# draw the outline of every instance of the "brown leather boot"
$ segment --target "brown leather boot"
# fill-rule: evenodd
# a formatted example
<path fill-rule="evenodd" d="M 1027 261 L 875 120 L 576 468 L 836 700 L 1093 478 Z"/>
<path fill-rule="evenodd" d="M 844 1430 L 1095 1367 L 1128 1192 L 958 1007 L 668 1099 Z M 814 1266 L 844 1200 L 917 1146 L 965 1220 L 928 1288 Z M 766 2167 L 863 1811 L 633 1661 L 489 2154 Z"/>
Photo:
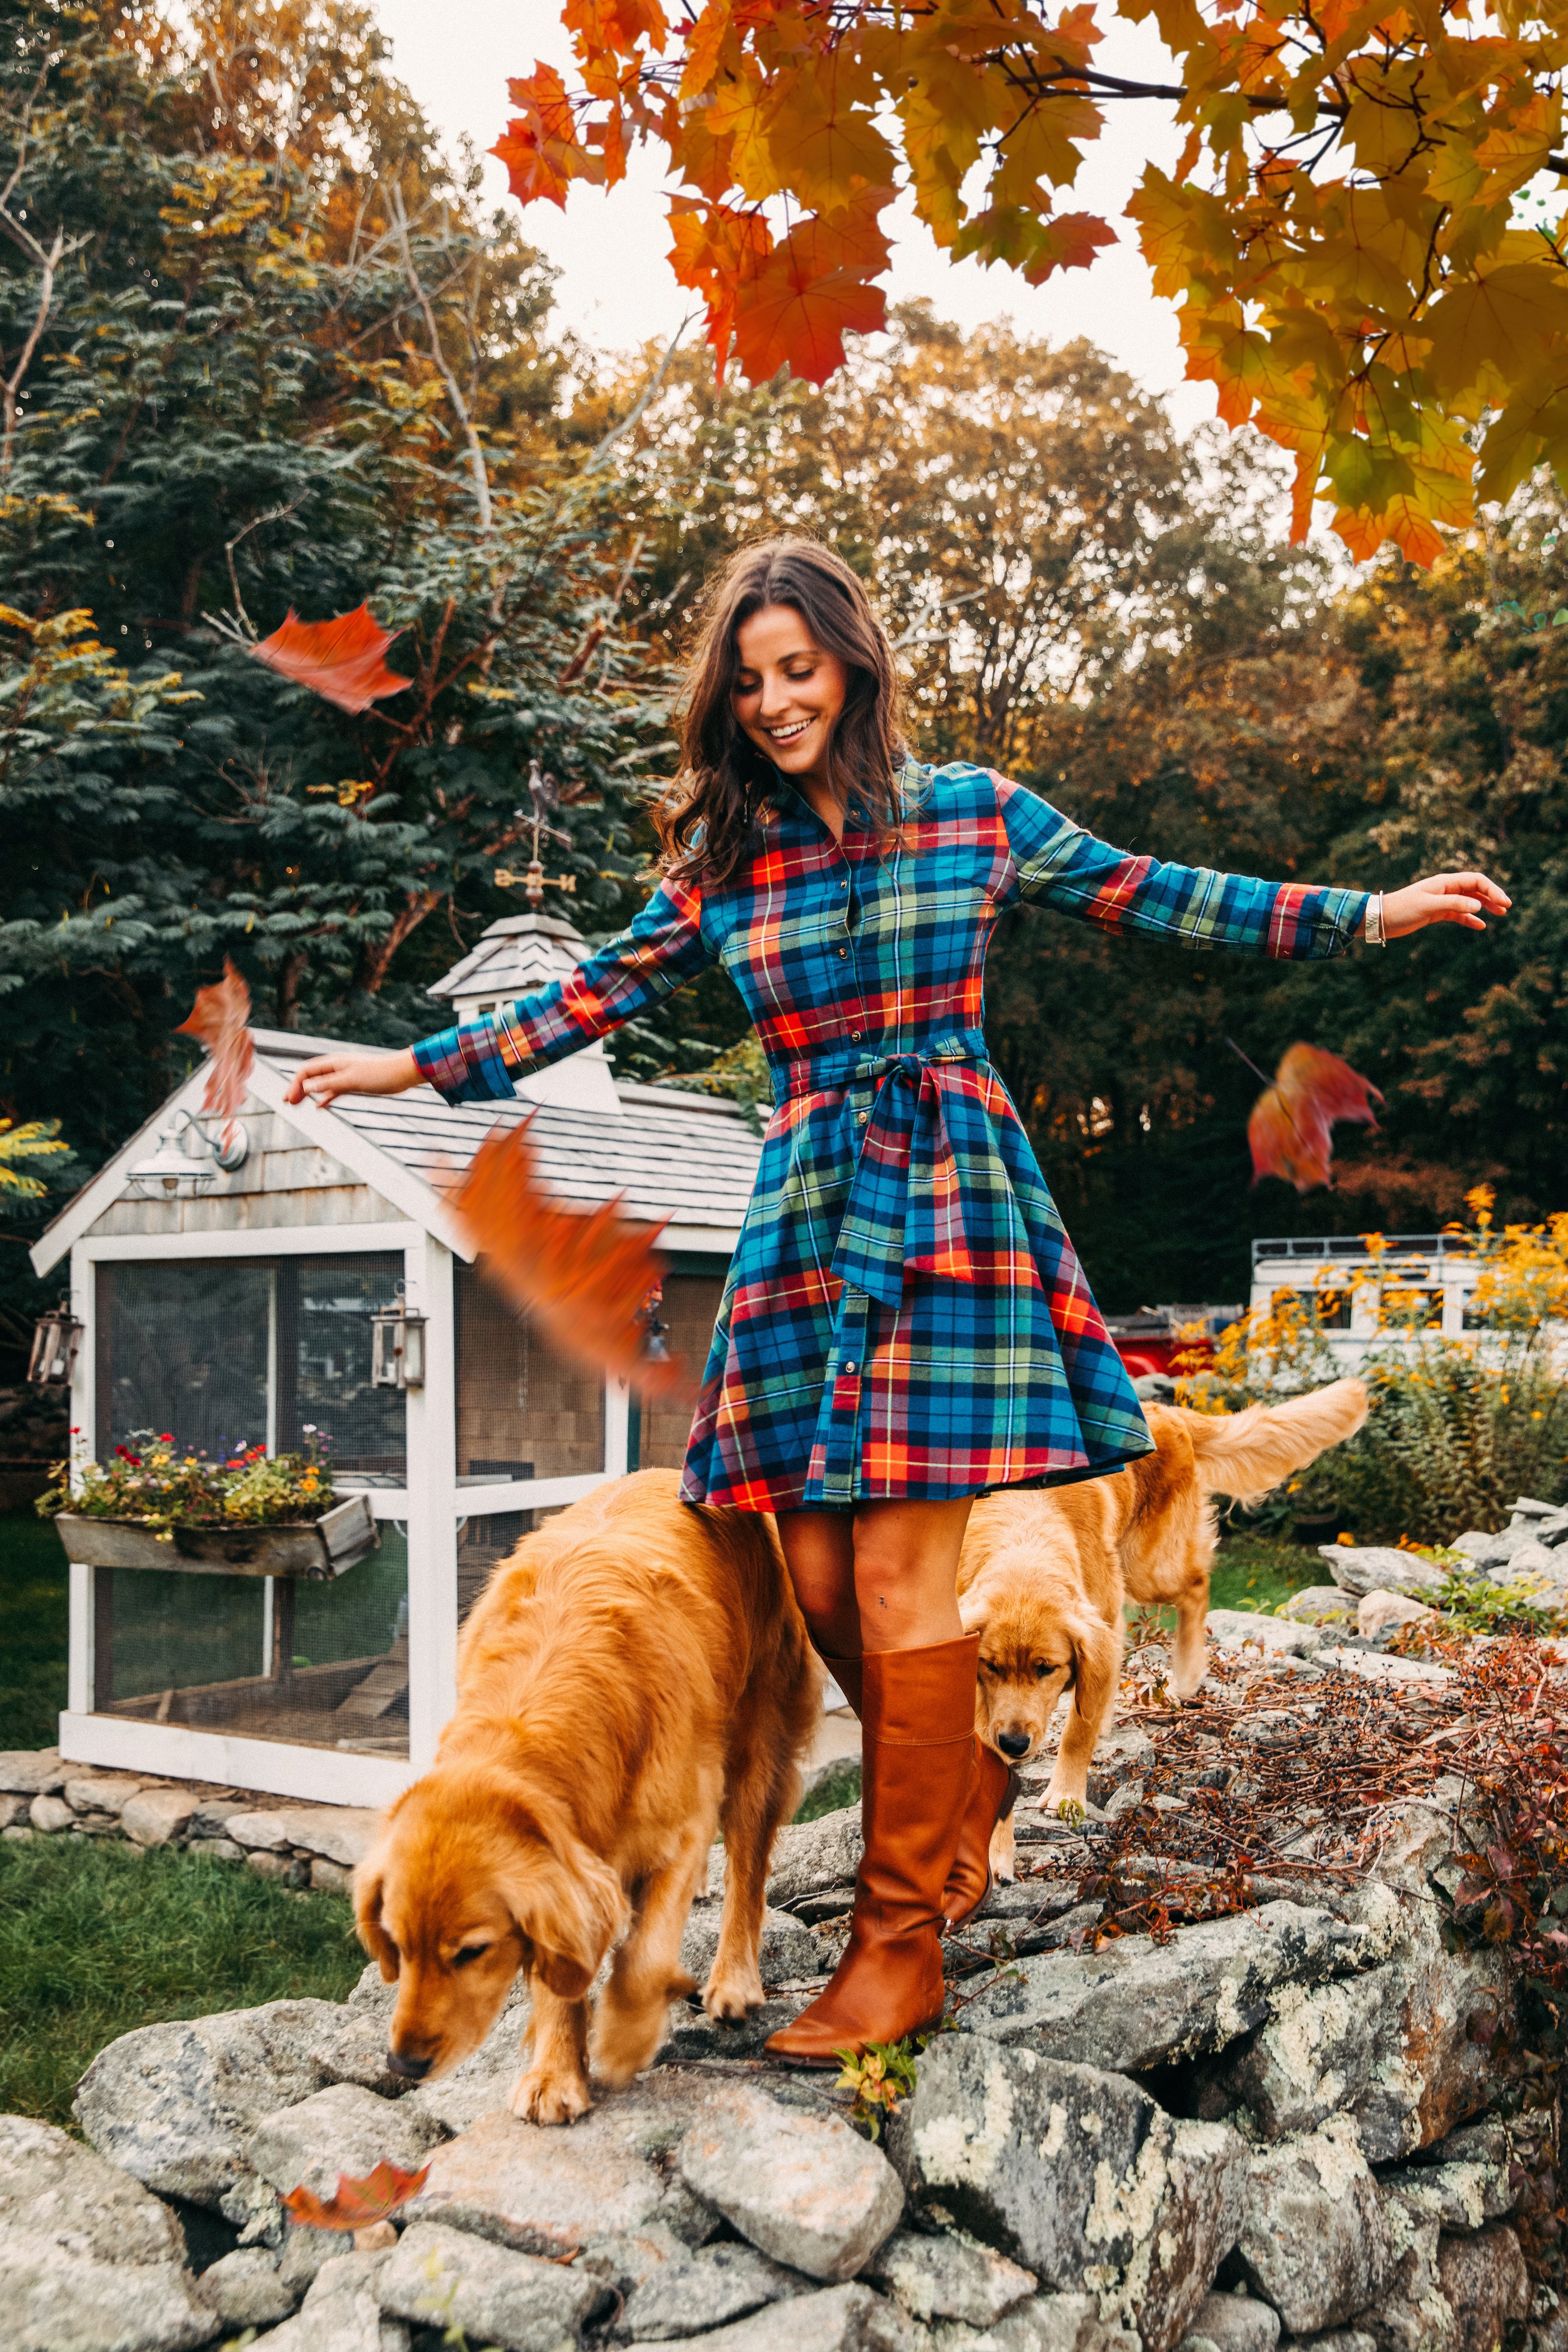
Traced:
<path fill-rule="evenodd" d="M 993 1886 L 988 1851 L 996 1822 L 1011 1809 L 1022 1786 L 1017 1773 L 976 1738 L 975 1768 L 954 1862 L 943 1892 L 942 1911 L 946 1926 L 952 1929 L 965 1923 L 984 1902 Z M 862 1656 L 838 1657 L 818 1653 L 857 1717 L 862 1717 Z"/>
<path fill-rule="evenodd" d="M 993 1885 L 988 1850 L 996 1823 L 1012 1809 L 1022 1785 L 1017 1772 L 976 1738 L 973 1777 L 954 1858 L 943 1892 L 942 1907 L 945 1926 L 951 1930 L 963 1925 L 983 1904 Z"/>
<path fill-rule="evenodd" d="M 944 2004 L 941 1944 L 942 1901 L 973 1775 L 973 1705 L 978 1635 L 919 1650 L 866 1654 L 863 1659 L 865 1849 L 859 1869 L 849 1944 L 826 1990 L 797 2018 L 765 2044 L 768 2053 L 800 2064 L 831 2065 L 840 2050 L 900 2040 L 939 2023 Z"/>

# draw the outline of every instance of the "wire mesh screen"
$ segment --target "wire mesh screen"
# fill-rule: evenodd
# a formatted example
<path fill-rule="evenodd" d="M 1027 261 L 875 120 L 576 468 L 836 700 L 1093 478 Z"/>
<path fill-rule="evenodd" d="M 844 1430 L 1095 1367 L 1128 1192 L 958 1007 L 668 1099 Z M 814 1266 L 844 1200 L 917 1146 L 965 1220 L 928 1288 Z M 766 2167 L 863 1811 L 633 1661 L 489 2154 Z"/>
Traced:
<path fill-rule="evenodd" d="M 405 1409 L 401 1392 L 371 1387 L 371 1318 L 392 1302 L 403 1270 L 401 1252 L 253 1260 L 101 1265 L 98 1270 L 97 1449 L 100 1457 L 138 1430 L 168 1431 L 183 1447 L 214 1455 L 260 1443 L 274 1452 L 298 1451 L 307 1424 L 328 1437 L 334 1467 L 401 1484 L 406 1474 Z"/>
<path fill-rule="evenodd" d="M 98 1711 L 123 1717 L 345 1750 L 406 1756 L 408 1732 L 407 1545 L 401 1528 L 383 1522 L 380 1548 L 331 1583 L 125 1569 L 94 1570 L 94 1705 Z"/>
<path fill-rule="evenodd" d="M 568 1506 L 557 1506 L 474 1517 L 459 1522 L 457 1552 L 459 1625 L 464 1622 L 485 1588 L 495 1567 L 510 1559 L 519 1541 Z"/>
<path fill-rule="evenodd" d="M 671 1397 L 640 1400 L 637 1427 L 637 1467 L 682 1467 L 691 1423 L 693 1394 L 706 1360 L 723 1290 L 721 1276 L 669 1276 L 664 1282 L 660 1318 L 668 1328 L 667 1344 L 671 1353 L 684 1359 L 691 1377 L 688 1388 Z"/>
<path fill-rule="evenodd" d="M 272 1363 L 275 1341 L 276 1268 L 249 1260 L 196 1264 L 100 1265 L 97 1278 L 97 1450 L 101 1459 L 138 1431 L 170 1432 L 183 1447 L 214 1455 L 268 1441 L 273 1432 Z"/>
<path fill-rule="evenodd" d="M 458 1483 L 585 1475 L 603 1470 L 605 1458 L 605 1399 L 602 1381 L 565 1362 L 473 1266 L 457 1269 Z"/>

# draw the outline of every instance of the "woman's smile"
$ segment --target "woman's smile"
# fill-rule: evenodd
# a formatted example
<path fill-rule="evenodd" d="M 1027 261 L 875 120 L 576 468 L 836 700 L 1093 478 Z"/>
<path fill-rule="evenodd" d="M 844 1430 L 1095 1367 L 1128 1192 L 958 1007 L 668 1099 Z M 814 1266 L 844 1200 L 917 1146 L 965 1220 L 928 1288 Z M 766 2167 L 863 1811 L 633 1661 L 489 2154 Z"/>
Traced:
<path fill-rule="evenodd" d="M 736 632 L 737 666 L 732 690 L 733 715 L 744 732 L 775 766 L 800 784 L 826 786 L 833 730 L 844 705 L 849 677 L 843 661 L 818 646 L 802 614 L 793 607 L 767 604 L 744 622 Z"/>

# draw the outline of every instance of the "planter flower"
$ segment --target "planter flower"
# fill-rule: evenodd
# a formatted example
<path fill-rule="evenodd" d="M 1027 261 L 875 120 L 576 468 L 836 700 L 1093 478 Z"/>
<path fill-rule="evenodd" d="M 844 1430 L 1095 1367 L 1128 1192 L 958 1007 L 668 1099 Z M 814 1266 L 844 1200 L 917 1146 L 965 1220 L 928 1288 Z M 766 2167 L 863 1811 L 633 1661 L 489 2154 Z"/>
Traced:
<path fill-rule="evenodd" d="M 336 1499 L 324 1438 L 309 1428 L 305 1454 L 268 1456 L 264 1446 L 246 1447 L 221 1463 L 179 1449 L 170 1433 L 134 1432 L 129 1444 L 117 1446 L 111 1462 L 84 1465 L 73 1490 L 65 1464 L 55 1465 L 57 1482 L 37 1503 L 41 1515 L 52 1517 L 69 1559 L 84 1565 L 331 1580 L 378 1548 L 379 1537 L 365 1495 Z"/>

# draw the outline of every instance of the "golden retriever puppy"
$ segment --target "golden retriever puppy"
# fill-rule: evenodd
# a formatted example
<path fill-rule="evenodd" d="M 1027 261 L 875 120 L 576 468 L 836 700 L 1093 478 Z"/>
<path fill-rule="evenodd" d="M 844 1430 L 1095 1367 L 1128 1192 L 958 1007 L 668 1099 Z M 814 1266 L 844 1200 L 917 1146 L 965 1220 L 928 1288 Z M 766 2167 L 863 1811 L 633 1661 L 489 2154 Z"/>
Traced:
<path fill-rule="evenodd" d="M 771 1842 L 797 1802 L 798 1761 L 820 1714 L 822 1680 L 768 1517 L 680 1504 L 676 1473 L 652 1469 L 606 1484 L 528 1536 L 492 1576 L 458 1643 L 457 1707 L 430 1770 L 391 1806 L 383 1834 L 354 1875 L 360 1937 L 399 1991 L 389 2034 L 392 2067 L 411 2080 L 441 2074 L 479 2047 L 521 1969 L 531 1990 L 531 2059 L 510 2096 L 512 2113 L 541 2125 L 571 2121 L 590 2107 L 588 2070 L 618 2086 L 652 2061 L 663 2038 L 668 2000 L 694 1989 L 679 1962 L 690 1900 L 705 1885 L 710 1843 L 721 1828 L 727 1864 L 720 1941 L 702 1999 L 710 2016 L 737 2020 L 764 1999 L 757 1956 Z M 612 1948 L 615 1956 L 590 2028 L 587 1991 Z"/>
<path fill-rule="evenodd" d="M 976 1706 L 977 1732 L 998 1755 L 1017 1765 L 1041 1753 L 1059 1700 L 1069 1690 L 1071 1701 L 1046 1799 L 1047 1806 L 1086 1800 L 1088 1770 L 1099 1738 L 1111 1718 L 1120 1678 L 1125 1600 L 1174 1606 L 1179 1619 L 1172 1644 L 1172 1686 L 1183 1700 L 1193 1696 L 1205 1673 L 1210 1570 L 1217 1540 L 1213 1494 L 1253 1502 L 1362 1426 L 1369 1406 L 1363 1383 L 1347 1379 L 1281 1404 L 1224 1416 L 1151 1405 L 1146 1415 L 1158 1449 L 1119 1473 L 1050 1490 L 1003 1489 L 974 1506 L 957 1572 L 961 1618 L 965 1631 L 982 1634 Z M 1004 1879 L 1014 1876 L 1011 1815 L 993 1835 L 992 1867 Z"/>

